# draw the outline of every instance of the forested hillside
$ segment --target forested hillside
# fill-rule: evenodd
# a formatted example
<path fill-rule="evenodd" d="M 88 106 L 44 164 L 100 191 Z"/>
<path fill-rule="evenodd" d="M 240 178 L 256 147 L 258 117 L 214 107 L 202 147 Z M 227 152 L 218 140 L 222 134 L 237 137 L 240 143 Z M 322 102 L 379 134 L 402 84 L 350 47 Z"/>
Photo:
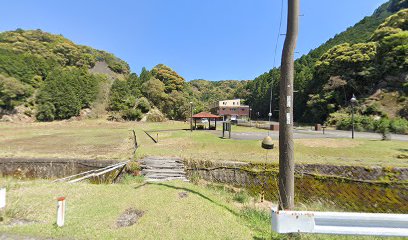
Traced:
<path fill-rule="evenodd" d="M 295 102 L 294 115 L 296 121 L 315 123 L 322 123 L 331 115 L 330 122 L 337 125 L 337 120 L 332 120 L 342 114 L 348 114 L 349 100 L 354 92 L 359 100 L 358 113 L 364 121 L 369 121 L 364 116 L 380 117 L 390 119 L 403 117 L 407 118 L 407 82 L 408 64 L 407 60 L 408 42 L 408 0 L 392 0 L 379 7 L 372 16 L 366 17 L 354 26 L 339 34 L 295 61 Z M 273 87 L 273 109 L 278 110 L 280 70 L 275 68 L 261 75 L 247 85 L 249 93 L 247 101 L 257 111 L 266 117 L 269 111 L 269 101 L 271 86 Z M 278 113 L 274 111 L 274 115 L 276 118 Z"/>
<path fill-rule="evenodd" d="M 232 81 L 226 81 L 214 82 L 202 80 L 187 82 L 173 70 L 163 64 L 159 64 L 150 70 L 143 68 L 140 76 L 135 73 L 131 73 L 128 64 L 109 53 L 84 46 L 77 45 L 60 35 L 55 35 L 38 30 L 31 30 L 27 31 L 19 30 L 0 33 L 0 117 L 16 114 L 40 121 L 48 121 L 66 119 L 80 115 L 81 109 L 85 108 L 92 112 L 109 110 L 109 118 L 113 120 L 139 120 L 145 117 L 151 121 L 161 121 L 165 119 L 185 119 L 190 111 L 190 102 L 194 102 L 195 111 L 207 110 L 210 103 L 221 99 L 243 96 L 246 82 Z"/>
<path fill-rule="evenodd" d="M 107 64 L 110 70 L 116 74 L 125 76 L 129 74 L 129 67 L 127 63 L 106 52 L 93 49 L 89 47 L 77 45 L 60 35 L 54 35 L 38 30 L 23 31 L 19 30 L 0 33 L 0 116 L 6 114 L 12 114 L 16 112 L 15 107 L 20 106 L 23 110 L 25 115 L 44 121 L 48 121 L 56 119 L 64 119 L 78 115 L 81 109 L 89 107 L 101 91 L 101 87 L 105 85 L 108 80 L 108 76 L 104 74 L 92 74 L 88 70 L 94 67 L 96 63 L 103 62 Z"/>
<path fill-rule="evenodd" d="M 195 107 L 197 111 L 209 111 L 209 106 L 214 103 L 221 100 L 228 99 L 233 99 L 237 98 L 246 99 L 248 93 L 246 87 L 249 81 L 241 80 L 243 81 L 231 80 L 215 81 L 211 81 L 199 79 L 188 82 L 191 86 L 192 90 L 192 96 L 196 101 L 196 105 Z"/>
<path fill-rule="evenodd" d="M 210 104 L 223 99 L 241 98 L 265 119 L 269 111 L 271 87 L 273 91 L 272 105 L 274 118 L 278 117 L 279 88 L 280 70 L 275 68 L 250 81 L 236 81 L 232 80 L 220 81 L 195 80 L 188 82 L 174 70 L 165 65 L 159 64 L 149 70 L 145 68 L 138 74 L 131 72 L 128 64 L 109 53 L 84 46 L 77 45 L 60 35 L 55 35 L 37 30 L 19 30 L 0 33 L 0 120 L 3 115 L 18 114 L 40 121 L 48 121 L 71 118 L 80 115 L 82 109 L 92 112 L 94 117 L 107 117 L 112 120 L 135 120 L 162 121 L 166 119 L 184 119 L 190 115 L 191 101 L 196 112 L 209 110 Z M 374 13 L 295 61 L 295 86 L 294 117 L 297 122 L 321 123 L 326 122 L 343 129 L 349 128 L 349 100 L 354 93 L 358 99 L 356 120 L 358 129 L 377 130 L 380 125 L 389 126 L 396 132 L 408 132 L 408 57 L 408 0 L 391 0 L 378 8 Z"/>

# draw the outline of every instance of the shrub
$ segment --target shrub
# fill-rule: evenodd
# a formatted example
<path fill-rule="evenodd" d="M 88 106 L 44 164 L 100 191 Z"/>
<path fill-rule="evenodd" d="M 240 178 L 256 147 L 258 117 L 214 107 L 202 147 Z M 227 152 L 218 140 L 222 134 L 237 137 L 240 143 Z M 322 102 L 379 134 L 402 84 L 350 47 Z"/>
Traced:
<path fill-rule="evenodd" d="M 30 87 L 26 84 L 23 83 L 16 79 L 11 77 L 7 77 L 0 74 L 0 107 L 4 109 L 11 110 L 16 106 L 23 102 L 27 97 L 31 95 L 32 91 L 31 87 Z"/>
<path fill-rule="evenodd" d="M 37 108 L 36 118 L 40 121 L 53 121 L 55 118 L 55 108 L 53 104 L 49 102 L 44 102 L 46 103 L 39 104 Z"/>
<path fill-rule="evenodd" d="M 248 203 L 250 199 L 249 195 L 245 192 L 244 191 L 240 191 L 240 192 L 235 193 L 233 197 L 233 200 L 237 202 L 242 204 L 247 203 Z"/>
<path fill-rule="evenodd" d="M 336 129 L 341 130 L 351 130 L 352 128 L 352 119 L 351 114 L 339 113 L 334 113 L 332 114 L 331 114 L 326 122 L 326 125 L 335 126 L 336 126 Z M 376 122 L 379 120 L 376 120 L 372 117 L 358 114 L 354 114 L 354 126 L 356 131 L 375 131 L 376 129 Z"/>
<path fill-rule="evenodd" d="M 404 106 L 399 112 L 399 115 L 403 118 L 407 120 L 408 120 L 408 105 Z"/>
<path fill-rule="evenodd" d="M 126 109 L 128 110 L 124 110 L 122 114 L 122 118 L 126 120 L 131 121 L 139 120 L 141 119 L 143 114 L 142 113 L 139 109 Z"/>
<path fill-rule="evenodd" d="M 150 111 L 147 115 L 147 121 L 150 122 L 164 122 L 166 119 L 162 113 L 158 110 L 156 109 L 154 109 Z"/>
<path fill-rule="evenodd" d="M 396 118 L 392 120 L 391 120 L 390 124 L 390 128 L 392 132 L 400 134 L 408 134 L 408 120 L 401 118 Z"/>
<path fill-rule="evenodd" d="M 382 138 L 383 140 L 387 140 L 389 139 L 390 129 L 390 120 L 386 118 L 383 118 L 377 122 L 376 128 L 376 132 L 380 132 L 378 133 L 382 134 Z"/>
<path fill-rule="evenodd" d="M 197 125 L 196 128 L 198 130 L 204 130 L 204 125 Z"/>
<path fill-rule="evenodd" d="M 145 97 L 141 97 L 138 101 L 137 106 L 137 108 L 141 110 L 142 113 L 146 113 L 150 111 L 151 107 L 149 102 Z"/>
<path fill-rule="evenodd" d="M 118 122 L 123 121 L 122 116 L 117 112 L 111 112 L 107 118 L 108 121 L 114 121 Z"/>

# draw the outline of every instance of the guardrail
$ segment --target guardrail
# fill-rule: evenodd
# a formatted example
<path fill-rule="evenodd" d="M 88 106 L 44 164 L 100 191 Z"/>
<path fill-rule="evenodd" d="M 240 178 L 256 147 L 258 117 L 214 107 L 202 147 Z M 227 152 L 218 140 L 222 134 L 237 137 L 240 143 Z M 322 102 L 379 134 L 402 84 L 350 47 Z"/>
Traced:
<path fill-rule="evenodd" d="M 122 162 L 107 166 L 103 168 L 97 169 L 95 169 L 77 174 L 62 178 L 54 180 L 53 182 L 64 182 L 73 183 L 81 181 L 92 177 L 96 177 L 107 173 L 117 169 L 121 168 L 118 173 L 117 175 L 118 177 L 125 167 L 130 161 L 131 160 L 127 160 L 127 161 Z M 115 181 L 117 177 L 115 177 L 114 181 Z"/>
<path fill-rule="evenodd" d="M 332 234 L 357 235 L 386 236 L 395 236 L 408 237 L 408 214 L 359 213 L 347 212 L 323 212 L 301 211 L 279 211 L 276 209 L 272 209 L 272 230 L 279 233 L 309 233 Z"/>

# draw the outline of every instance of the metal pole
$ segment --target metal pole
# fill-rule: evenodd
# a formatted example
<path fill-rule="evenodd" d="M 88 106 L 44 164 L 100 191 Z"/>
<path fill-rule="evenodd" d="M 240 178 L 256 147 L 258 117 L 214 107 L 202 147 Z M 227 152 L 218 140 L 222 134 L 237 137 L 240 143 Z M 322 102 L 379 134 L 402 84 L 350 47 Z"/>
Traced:
<path fill-rule="evenodd" d="M 352 139 L 354 139 L 354 127 L 355 129 L 354 124 L 354 103 L 351 103 L 352 109 Z"/>
<path fill-rule="evenodd" d="M 190 111 L 191 109 L 190 114 L 191 112 L 190 117 L 190 130 L 192 133 L 193 128 L 192 125 L 192 121 L 193 111 L 192 102 L 190 102 Z"/>
<path fill-rule="evenodd" d="M 280 95 L 279 134 L 279 192 L 280 194 L 279 209 L 294 209 L 294 152 L 293 129 L 293 90 L 294 68 L 294 51 L 296 47 L 298 32 L 299 0 L 288 0 L 288 7 L 287 28 L 284 45 L 282 53 L 281 68 Z"/>

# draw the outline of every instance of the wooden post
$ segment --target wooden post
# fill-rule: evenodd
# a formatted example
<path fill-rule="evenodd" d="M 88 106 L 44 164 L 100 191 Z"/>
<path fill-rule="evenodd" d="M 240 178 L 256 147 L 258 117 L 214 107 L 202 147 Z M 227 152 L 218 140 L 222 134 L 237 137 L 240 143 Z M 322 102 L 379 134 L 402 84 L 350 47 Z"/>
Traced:
<path fill-rule="evenodd" d="M 191 133 L 193 128 L 192 127 L 192 123 L 193 109 L 193 102 L 190 102 L 190 111 L 191 109 L 190 114 L 190 129 Z"/>
<path fill-rule="evenodd" d="M 157 136 L 156 140 L 157 138 L 156 143 L 160 142 L 159 141 L 159 134 L 157 132 Z"/>
<path fill-rule="evenodd" d="M 281 68 L 280 95 L 280 109 L 279 120 L 280 124 L 279 143 L 279 192 L 280 194 L 279 209 L 294 209 L 294 153 L 293 128 L 293 89 L 294 67 L 294 52 L 296 45 L 298 34 L 299 1 L 300 0 L 288 0 L 288 11 L 286 36 L 282 53 Z"/>

